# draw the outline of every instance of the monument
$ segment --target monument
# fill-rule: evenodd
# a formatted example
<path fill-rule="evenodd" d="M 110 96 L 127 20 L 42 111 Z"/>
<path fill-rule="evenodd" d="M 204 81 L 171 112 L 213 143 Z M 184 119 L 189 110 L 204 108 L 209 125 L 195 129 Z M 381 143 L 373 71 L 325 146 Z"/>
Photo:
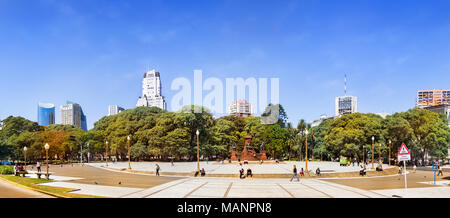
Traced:
<path fill-rule="evenodd" d="M 250 133 L 250 125 L 248 125 L 247 128 L 247 134 L 244 138 L 244 147 L 242 152 L 237 154 L 236 149 L 236 143 L 233 147 L 231 159 L 233 161 L 240 160 L 245 161 L 243 160 L 252 161 L 267 160 L 267 158 L 265 150 L 265 142 L 262 143 L 260 147 L 260 152 L 258 153 L 256 152 L 252 142 L 252 138 L 253 138 Z"/>

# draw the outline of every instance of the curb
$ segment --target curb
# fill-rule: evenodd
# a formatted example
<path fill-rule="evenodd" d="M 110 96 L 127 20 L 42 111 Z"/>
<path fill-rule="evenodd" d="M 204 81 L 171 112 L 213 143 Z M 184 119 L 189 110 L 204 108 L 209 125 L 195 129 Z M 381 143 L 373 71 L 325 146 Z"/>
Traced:
<path fill-rule="evenodd" d="M 51 193 L 46 191 L 40 190 L 33 188 L 8 180 L 1 177 L 0 176 L 0 180 L 1 180 L 17 187 L 25 189 L 36 192 L 47 195 L 57 198 L 67 198 L 69 197 L 59 195 L 57 194 Z M 37 183 L 32 183 L 35 184 Z"/>

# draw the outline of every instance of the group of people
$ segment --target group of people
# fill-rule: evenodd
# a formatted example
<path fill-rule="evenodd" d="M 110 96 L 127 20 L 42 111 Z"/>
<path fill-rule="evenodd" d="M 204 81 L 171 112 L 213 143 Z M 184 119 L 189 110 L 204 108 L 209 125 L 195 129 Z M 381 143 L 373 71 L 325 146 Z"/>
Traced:
<path fill-rule="evenodd" d="M 299 174 L 297 171 L 296 165 L 293 165 L 293 174 L 290 181 L 291 181 L 295 178 L 297 178 L 297 181 L 299 181 L 299 178 L 298 173 L 301 177 L 302 176 L 306 175 L 304 174 L 304 170 L 305 169 L 301 168 Z M 319 167 L 316 170 L 315 174 L 319 176 L 321 175 L 321 171 Z"/>
<path fill-rule="evenodd" d="M 243 163 L 239 163 L 240 167 L 239 171 L 240 175 L 241 180 L 242 179 L 248 177 L 253 177 L 252 171 L 248 166 L 247 171 L 245 175 L 245 171 L 242 164 Z"/>
<path fill-rule="evenodd" d="M 20 174 L 18 173 L 24 171 L 24 167 L 21 163 L 19 166 L 16 164 L 15 163 L 14 170 L 14 175 L 18 176 Z"/>

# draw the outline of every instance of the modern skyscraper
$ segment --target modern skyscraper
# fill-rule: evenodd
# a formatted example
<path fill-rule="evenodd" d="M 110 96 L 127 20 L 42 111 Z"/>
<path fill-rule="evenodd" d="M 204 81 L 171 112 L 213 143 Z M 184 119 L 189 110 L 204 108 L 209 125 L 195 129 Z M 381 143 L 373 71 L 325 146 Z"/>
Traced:
<path fill-rule="evenodd" d="M 345 74 L 344 83 L 344 96 L 339 96 L 335 98 L 335 117 L 339 117 L 343 115 L 348 114 L 356 113 L 357 111 L 357 97 L 355 96 L 347 96 L 346 91 L 347 93 L 347 85 L 346 87 L 347 79 Z"/>
<path fill-rule="evenodd" d="M 144 76 L 142 84 L 142 96 L 140 96 L 136 105 L 137 107 L 144 106 L 149 107 L 153 106 L 158 107 L 164 110 L 166 110 L 166 103 L 163 96 L 161 94 L 161 88 L 160 73 L 153 69 L 153 70 L 149 71 L 144 74 Z"/>
<path fill-rule="evenodd" d="M 85 116 L 81 107 L 79 104 L 68 101 L 67 101 L 66 105 L 62 105 L 61 108 L 61 123 L 65 125 L 74 125 L 79 127 L 87 131 L 87 127 L 86 116 Z"/>
<path fill-rule="evenodd" d="M 38 124 L 42 126 L 51 125 L 51 124 L 55 124 L 55 105 L 50 103 L 38 103 Z"/>
<path fill-rule="evenodd" d="M 236 100 L 229 105 L 229 113 L 236 116 L 241 117 L 247 117 L 252 116 L 253 112 L 253 110 L 252 105 L 245 100 Z"/>
<path fill-rule="evenodd" d="M 115 115 L 125 110 L 125 109 L 117 105 L 109 105 L 108 108 L 108 116 Z"/>
<path fill-rule="evenodd" d="M 417 96 L 416 107 L 423 108 L 431 106 L 436 106 L 444 104 L 450 104 L 450 90 L 420 90 L 417 92 Z"/>

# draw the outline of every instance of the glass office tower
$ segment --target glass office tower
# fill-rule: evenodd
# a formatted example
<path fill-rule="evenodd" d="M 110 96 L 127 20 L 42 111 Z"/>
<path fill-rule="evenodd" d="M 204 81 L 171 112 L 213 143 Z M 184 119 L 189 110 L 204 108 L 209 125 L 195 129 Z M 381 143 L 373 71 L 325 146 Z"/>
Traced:
<path fill-rule="evenodd" d="M 61 124 L 66 125 L 74 125 L 79 127 L 87 131 L 87 126 L 86 117 L 80 105 L 76 103 L 67 100 L 67 104 L 61 106 Z"/>
<path fill-rule="evenodd" d="M 55 108 L 54 104 L 48 103 L 38 103 L 38 124 L 42 126 L 51 125 L 51 124 L 55 124 Z"/>

